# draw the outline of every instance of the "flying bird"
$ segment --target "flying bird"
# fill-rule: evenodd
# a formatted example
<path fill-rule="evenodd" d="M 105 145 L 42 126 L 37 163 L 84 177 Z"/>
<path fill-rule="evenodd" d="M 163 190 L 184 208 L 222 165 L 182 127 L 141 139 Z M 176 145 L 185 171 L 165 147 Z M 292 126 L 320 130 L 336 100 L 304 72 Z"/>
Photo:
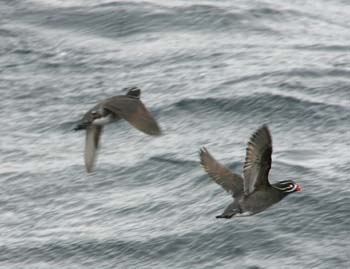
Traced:
<path fill-rule="evenodd" d="M 146 108 L 144 104 L 140 101 L 141 90 L 136 87 L 126 88 L 128 91 L 126 95 L 115 96 L 104 100 L 96 105 L 86 113 L 74 129 L 75 130 L 86 130 L 85 150 L 84 154 L 85 166 L 88 173 L 92 172 L 94 165 L 101 135 L 104 125 L 123 119 L 127 121 L 137 129 L 149 135 L 157 136 L 161 134 L 161 130 L 157 122 Z"/>
<path fill-rule="evenodd" d="M 234 216 L 249 216 L 261 212 L 280 201 L 289 194 L 301 191 L 301 187 L 294 182 L 290 180 L 281 181 L 273 184 L 269 183 L 268 175 L 271 167 L 272 144 L 272 140 L 270 132 L 267 126 L 263 125 L 251 136 L 246 149 L 246 156 L 243 171 L 243 178 L 239 175 L 233 173 L 224 166 L 215 160 L 214 158 L 205 147 L 200 150 L 200 156 L 201 164 L 206 171 L 216 183 L 220 185 L 233 196 L 234 200 L 231 204 L 227 206 L 223 213 L 215 218 L 231 218 Z"/>

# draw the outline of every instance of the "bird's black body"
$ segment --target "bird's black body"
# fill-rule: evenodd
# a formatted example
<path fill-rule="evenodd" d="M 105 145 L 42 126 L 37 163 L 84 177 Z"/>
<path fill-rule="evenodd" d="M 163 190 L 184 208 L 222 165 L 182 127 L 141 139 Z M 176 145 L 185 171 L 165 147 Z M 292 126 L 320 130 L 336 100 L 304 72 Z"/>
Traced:
<path fill-rule="evenodd" d="M 236 215 L 252 215 L 260 212 L 277 203 L 289 194 L 293 192 L 302 190 L 299 186 L 292 181 L 282 181 L 274 184 L 270 184 L 268 178 L 268 174 L 271 167 L 272 141 L 268 128 L 264 125 L 255 132 L 249 140 L 246 152 L 246 157 L 243 171 L 244 178 L 236 174 L 231 173 L 228 169 L 216 161 L 208 151 L 204 147 L 200 152 L 201 163 L 205 170 L 214 180 L 233 196 L 234 200 L 224 211 L 224 212 L 216 218 L 230 218 Z"/>

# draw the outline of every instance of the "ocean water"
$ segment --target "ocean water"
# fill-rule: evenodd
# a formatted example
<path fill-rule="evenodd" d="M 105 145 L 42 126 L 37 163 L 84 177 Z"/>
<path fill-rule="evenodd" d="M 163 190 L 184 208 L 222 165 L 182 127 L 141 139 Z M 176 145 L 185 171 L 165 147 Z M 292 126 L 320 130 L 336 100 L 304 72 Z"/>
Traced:
<path fill-rule="evenodd" d="M 277 268 L 350 268 L 350 2 L 345 0 L 228 1 L 167 1 L 27 0 L 0 0 L 0 7 L 0 204 L 0 269 L 45 268 L 244 268 L 248 269 Z M 222 220 L 215 219 L 231 201 L 231 197 L 208 177 L 199 164 L 198 150 L 205 145 L 217 159 L 237 173 L 242 172 L 246 143 L 250 135 L 263 123 L 268 124 L 272 133 L 274 149 L 270 182 L 292 179 L 303 187 L 303 191 L 289 196 L 266 211 L 251 217 Z M 85 112 L 100 100 L 123 93 L 122 88 L 135 85 L 142 89 L 142 100 L 158 120 L 165 134 L 160 137 L 148 137 L 124 122 L 109 125 L 105 130 L 95 172 L 87 176 L 83 163 L 84 132 L 73 132 L 72 128 Z"/>

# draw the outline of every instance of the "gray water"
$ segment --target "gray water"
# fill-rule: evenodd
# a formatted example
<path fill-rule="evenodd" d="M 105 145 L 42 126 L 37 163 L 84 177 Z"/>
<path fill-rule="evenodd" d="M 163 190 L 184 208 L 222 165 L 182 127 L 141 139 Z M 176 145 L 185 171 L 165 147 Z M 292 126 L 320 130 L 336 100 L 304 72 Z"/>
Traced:
<path fill-rule="evenodd" d="M 350 268 L 350 115 L 350 2 L 345 0 L 227 1 L 118 1 L 76 0 L 8 1 L 0 0 L 0 7 L 0 146 L 0 268 L 95 268 Z M 241 174 L 248 137 L 263 123 L 268 124 L 272 133 L 274 149 L 270 181 L 293 180 L 303 187 L 303 191 L 289 196 L 271 208 L 252 217 L 223 220 L 215 219 L 231 200 L 230 196 L 210 179 L 199 164 L 198 150 L 205 145 L 217 159 L 237 173 Z M 142 89 L 142 100 L 160 123 L 165 135 L 155 138 L 144 135 L 125 122 L 109 125 L 102 136 L 102 146 L 95 172 L 87 176 L 83 163 L 84 133 L 71 131 L 76 121 L 99 100 L 123 93 L 122 88 L 135 85 Z"/>

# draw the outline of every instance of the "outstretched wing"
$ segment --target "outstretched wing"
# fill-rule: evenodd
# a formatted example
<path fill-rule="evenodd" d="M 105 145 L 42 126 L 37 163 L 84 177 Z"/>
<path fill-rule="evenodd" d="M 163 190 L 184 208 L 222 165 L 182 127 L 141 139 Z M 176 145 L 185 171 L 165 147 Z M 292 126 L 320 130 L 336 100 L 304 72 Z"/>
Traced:
<path fill-rule="evenodd" d="M 234 174 L 224 166 L 217 162 L 214 158 L 209 152 L 206 148 L 202 148 L 200 151 L 201 164 L 205 170 L 212 178 L 215 182 L 223 187 L 226 191 L 230 193 L 235 197 L 243 193 L 243 180 L 241 176 Z"/>
<path fill-rule="evenodd" d="M 99 144 L 99 141 L 102 130 L 102 126 L 99 126 L 91 125 L 86 128 L 86 134 L 85 149 L 84 156 L 86 169 L 88 173 L 92 172 L 94 165 L 96 157 Z"/>
<path fill-rule="evenodd" d="M 132 125 L 139 130 L 147 134 L 152 135 L 160 135 L 161 131 L 159 126 L 157 122 L 139 99 L 128 96 L 117 96 L 106 100 L 106 101 L 103 105 L 104 108 L 121 117 L 128 121 Z"/>
<path fill-rule="evenodd" d="M 244 167 L 244 192 L 246 196 L 255 190 L 260 188 L 264 188 L 270 185 L 268 180 L 268 176 L 271 165 L 272 144 L 272 140 L 269 129 L 265 124 L 252 135 L 248 143 L 246 151 L 246 157 Z"/>

